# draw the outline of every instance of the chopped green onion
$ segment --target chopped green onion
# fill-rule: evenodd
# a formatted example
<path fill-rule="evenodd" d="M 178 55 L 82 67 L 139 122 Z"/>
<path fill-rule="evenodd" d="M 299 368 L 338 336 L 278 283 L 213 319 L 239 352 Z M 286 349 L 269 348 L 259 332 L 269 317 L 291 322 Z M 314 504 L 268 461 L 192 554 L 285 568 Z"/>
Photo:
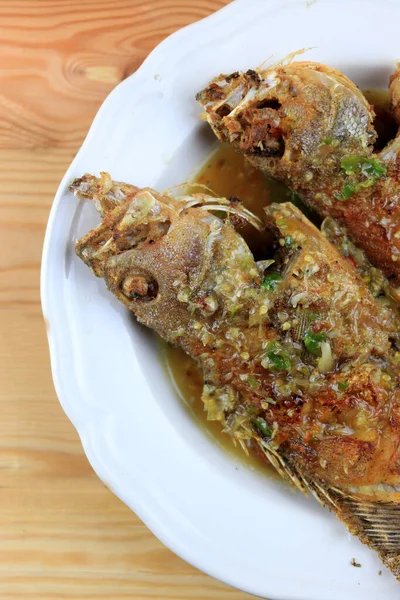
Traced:
<path fill-rule="evenodd" d="M 352 155 L 343 158 L 340 165 L 347 175 L 362 174 L 366 179 L 359 182 L 350 181 L 344 185 L 341 192 L 337 192 L 334 194 L 337 199 L 346 200 L 349 198 L 355 193 L 363 189 L 370 187 L 376 182 L 376 180 L 385 175 L 387 171 L 385 166 L 375 159 Z"/>
<path fill-rule="evenodd" d="M 341 166 L 347 175 L 354 173 L 361 173 L 365 175 L 374 179 L 377 179 L 385 175 L 386 175 L 386 167 L 379 162 L 375 159 L 352 155 L 343 158 L 341 162 Z"/>
<path fill-rule="evenodd" d="M 281 275 L 278 273 L 272 273 L 265 276 L 261 284 L 262 287 L 270 291 L 275 289 L 281 279 Z"/>
<path fill-rule="evenodd" d="M 325 138 L 324 140 L 323 138 L 323 143 L 328 145 L 332 144 L 333 138 Z"/>
<path fill-rule="evenodd" d="M 290 369 L 291 365 L 290 360 L 284 356 L 283 356 L 271 351 L 271 352 L 267 353 L 267 355 L 268 359 L 272 362 L 275 367 L 281 371 L 285 370 L 287 371 Z"/>
<path fill-rule="evenodd" d="M 256 378 L 252 376 L 248 376 L 247 381 L 247 382 L 251 388 L 255 388 L 257 384 L 257 382 Z"/>
<path fill-rule="evenodd" d="M 272 431 L 267 424 L 265 420 L 261 417 L 255 417 L 252 422 L 261 433 L 266 437 L 270 438 L 272 435 Z"/>
<path fill-rule="evenodd" d="M 342 189 L 343 200 L 344 198 L 345 200 L 351 197 L 356 191 L 356 186 L 354 183 L 350 182 L 350 183 L 345 184 Z"/>
<path fill-rule="evenodd" d="M 270 369 L 276 369 L 279 371 L 290 371 L 291 365 L 289 354 L 282 348 L 278 342 L 271 342 L 266 349 L 264 356 L 260 364 L 265 368 Z"/>
<path fill-rule="evenodd" d="M 292 245 L 293 241 L 292 237 L 289 234 L 287 237 L 286 235 L 285 241 L 285 245 L 289 246 Z"/>
<path fill-rule="evenodd" d="M 338 385 L 340 391 L 346 391 L 348 389 L 348 385 L 349 385 L 347 380 L 342 380 L 344 381 L 340 381 Z"/>
<path fill-rule="evenodd" d="M 323 342 L 326 338 L 326 332 L 314 333 L 311 331 L 306 331 L 305 335 L 303 339 L 304 343 L 306 347 L 309 352 L 315 355 L 319 355 L 321 342 Z"/>
<path fill-rule="evenodd" d="M 335 192 L 334 195 L 337 199 L 342 200 L 346 200 L 350 198 L 355 192 L 359 191 L 358 184 L 352 183 L 354 182 L 349 182 L 342 187 L 342 191 L 340 192 Z"/>
<path fill-rule="evenodd" d="M 360 191 L 358 190 L 363 189 L 370 187 L 375 184 L 376 179 L 374 178 L 370 178 L 356 184 L 356 191 Z"/>

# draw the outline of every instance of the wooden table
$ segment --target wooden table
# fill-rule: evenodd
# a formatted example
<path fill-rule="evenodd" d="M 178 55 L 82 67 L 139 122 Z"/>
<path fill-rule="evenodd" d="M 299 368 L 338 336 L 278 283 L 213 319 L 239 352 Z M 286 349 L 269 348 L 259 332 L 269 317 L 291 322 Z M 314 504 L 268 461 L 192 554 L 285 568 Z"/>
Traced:
<path fill-rule="evenodd" d="M 47 344 L 39 298 L 39 277 L 42 242 L 49 210 L 58 184 L 80 145 L 101 102 L 116 84 L 135 71 L 152 48 L 173 31 L 208 14 L 226 4 L 226 0 L 0 0 L 0 409 L 0 600 L 91 599 L 95 600 L 205 598 L 239 600 L 249 597 L 202 574 L 171 553 L 151 534 L 135 515 L 100 482 L 85 458 L 77 434 L 60 407 L 52 385 Z"/>

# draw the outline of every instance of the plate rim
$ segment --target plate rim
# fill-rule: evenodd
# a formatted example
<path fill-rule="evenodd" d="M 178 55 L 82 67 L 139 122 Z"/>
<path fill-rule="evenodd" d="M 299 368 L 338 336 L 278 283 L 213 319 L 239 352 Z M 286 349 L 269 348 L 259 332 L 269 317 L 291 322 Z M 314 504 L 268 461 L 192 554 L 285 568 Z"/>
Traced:
<path fill-rule="evenodd" d="M 98 110 L 87 135 L 77 154 L 64 175 L 56 193 L 51 209 L 46 230 L 43 247 L 40 285 L 43 316 L 45 320 L 49 346 L 52 376 L 57 396 L 64 411 L 77 431 L 85 453 L 93 469 L 101 480 L 109 487 L 114 494 L 133 510 L 159 540 L 184 560 L 209 575 L 227 584 L 255 596 L 261 592 L 257 586 L 253 587 L 239 576 L 231 572 L 224 576 L 218 568 L 213 569 L 208 563 L 201 561 L 191 548 L 177 546 L 175 542 L 152 518 L 152 512 L 147 513 L 143 508 L 135 506 L 135 500 L 126 496 L 125 492 L 109 481 L 107 469 L 89 442 L 90 437 L 86 422 L 73 408 L 67 398 L 68 394 L 63 386 L 59 358 L 62 354 L 60 341 L 57 335 L 57 321 L 60 316 L 56 314 L 51 298 L 52 294 L 48 273 L 51 259 L 50 255 L 53 242 L 53 234 L 58 206 L 61 202 L 72 173 L 85 151 L 89 141 L 99 126 L 103 114 L 118 95 L 122 93 L 124 88 L 148 69 L 169 45 L 173 46 L 189 32 L 200 31 L 211 22 L 217 23 L 221 15 L 236 11 L 236 7 L 254 4 L 262 4 L 264 0 L 235 0 L 212 14 L 175 32 L 162 41 L 147 57 L 136 72 L 116 86 L 106 98 Z M 300 600 L 300 595 L 288 595 L 285 590 L 285 600 Z M 280 0 L 268 0 L 268 6 L 281 5 Z M 297 5 L 305 2 L 295 1 L 285 4 Z M 283 600 L 275 596 L 269 596 L 271 600 Z M 391 4 L 391 0 L 385 0 L 386 4 Z M 375 0 L 366 0 L 371 4 Z M 395 0 L 395 4 L 400 4 L 399 0 Z"/>
<path fill-rule="evenodd" d="M 151 515 L 137 506 L 132 498 L 128 498 L 116 485 L 110 482 L 105 469 L 89 442 L 89 437 L 85 421 L 75 414 L 67 399 L 67 395 L 61 383 L 61 375 L 57 358 L 60 353 L 60 344 L 57 340 L 57 326 L 53 325 L 57 319 L 51 305 L 50 283 L 48 273 L 50 262 L 50 253 L 57 209 L 62 199 L 74 168 L 84 153 L 88 144 L 98 127 L 103 114 L 116 96 L 122 92 L 124 87 L 137 78 L 150 67 L 151 63 L 170 45 L 177 42 L 191 31 L 201 30 L 206 22 L 212 21 L 222 13 L 226 13 L 236 10 L 236 5 L 243 5 L 247 2 L 259 3 L 264 0 L 232 0 L 229 4 L 201 19 L 182 27 L 166 37 L 148 54 L 137 70 L 115 86 L 102 102 L 78 151 L 71 162 L 58 187 L 51 206 L 46 227 L 42 250 L 40 278 L 40 294 L 42 314 L 44 320 L 49 349 L 50 366 L 54 388 L 59 402 L 64 412 L 78 434 L 84 453 L 91 467 L 101 482 L 131 510 L 136 514 L 154 536 L 171 551 L 184 561 L 207 575 L 225 584 L 230 587 L 260 598 L 258 590 L 245 585 L 240 581 L 235 582 L 233 578 L 223 577 L 217 569 L 209 568 L 189 552 L 187 548 L 182 548 L 156 524 Z M 267 0 L 271 3 L 279 3 L 279 0 Z M 273 597 L 269 600 L 282 600 Z"/>

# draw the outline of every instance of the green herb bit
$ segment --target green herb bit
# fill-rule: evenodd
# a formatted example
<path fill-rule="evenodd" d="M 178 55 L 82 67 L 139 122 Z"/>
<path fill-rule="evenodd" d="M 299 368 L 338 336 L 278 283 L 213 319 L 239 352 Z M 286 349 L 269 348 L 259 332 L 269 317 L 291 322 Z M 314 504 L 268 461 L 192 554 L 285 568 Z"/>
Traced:
<path fill-rule="evenodd" d="M 270 291 L 274 290 L 282 278 L 280 274 L 278 273 L 272 273 L 265 276 L 261 284 L 262 287 Z"/>
<path fill-rule="evenodd" d="M 339 199 L 340 200 L 346 200 L 350 198 L 354 193 L 358 191 L 358 186 L 361 184 L 356 184 L 352 182 L 346 183 L 343 187 L 341 192 L 335 192 L 334 194 L 335 198 Z"/>
<path fill-rule="evenodd" d="M 344 391 L 346 391 L 348 389 L 348 385 L 349 385 L 347 380 L 342 380 L 344 381 L 340 381 L 338 385 L 339 390 Z"/>
<path fill-rule="evenodd" d="M 320 351 L 320 343 L 326 339 L 326 332 L 314 333 L 308 330 L 305 334 L 303 340 L 306 347 L 309 352 L 315 355 L 319 355 Z"/>
<path fill-rule="evenodd" d="M 349 198 L 357 191 L 357 187 L 354 183 L 350 182 L 350 183 L 345 184 L 342 189 L 343 200 L 344 198 L 345 200 Z"/>
<path fill-rule="evenodd" d="M 287 237 L 286 235 L 285 241 L 285 245 L 287 246 L 291 246 L 293 242 L 293 238 L 289 235 Z"/>
<path fill-rule="evenodd" d="M 272 431 L 265 421 L 266 420 L 261 417 L 255 417 L 252 422 L 261 433 L 266 437 L 270 438 L 272 435 Z"/>
<path fill-rule="evenodd" d="M 274 368 L 280 371 L 289 371 L 291 367 L 291 363 L 289 355 L 280 345 L 278 342 L 273 342 L 268 345 L 266 350 L 265 355 L 260 364 L 265 368 Z"/>
<path fill-rule="evenodd" d="M 341 168 L 345 171 L 346 175 L 360 174 L 366 178 L 362 181 L 356 183 L 352 181 L 344 185 L 341 192 L 335 194 L 335 197 L 339 199 L 346 200 L 355 193 L 361 190 L 372 186 L 376 181 L 378 179 L 386 175 L 387 170 L 385 166 L 375 159 L 351 155 L 343 158 L 341 162 Z"/>
<path fill-rule="evenodd" d="M 257 382 L 256 378 L 252 376 L 248 376 L 247 381 L 247 382 L 251 388 L 255 388 L 257 386 Z"/>
<path fill-rule="evenodd" d="M 327 145 L 331 145 L 333 141 L 333 138 L 328 137 L 328 138 L 323 139 L 323 143 Z"/>
<path fill-rule="evenodd" d="M 290 361 L 287 357 L 283 356 L 271 351 L 267 355 L 268 359 L 272 362 L 275 367 L 281 371 L 285 370 L 286 371 L 290 370 L 291 365 Z"/>
<path fill-rule="evenodd" d="M 343 158 L 341 162 L 341 167 L 345 171 L 347 175 L 354 173 L 361 173 L 368 177 L 372 177 L 373 179 L 377 179 L 385 175 L 386 175 L 386 167 L 379 162 L 378 160 L 354 155 L 350 155 Z"/>
<path fill-rule="evenodd" d="M 249 405 L 247 408 L 247 413 L 250 417 L 251 416 L 255 414 L 257 410 L 255 406 L 253 405 Z"/>

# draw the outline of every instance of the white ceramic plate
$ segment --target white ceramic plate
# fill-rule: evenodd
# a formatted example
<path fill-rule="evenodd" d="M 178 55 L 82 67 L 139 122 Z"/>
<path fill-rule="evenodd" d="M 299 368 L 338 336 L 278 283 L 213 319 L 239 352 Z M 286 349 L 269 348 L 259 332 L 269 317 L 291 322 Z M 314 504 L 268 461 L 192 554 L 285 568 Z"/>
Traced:
<path fill-rule="evenodd" d="M 149 57 L 137 72 L 117 87 L 101 107 L 87 138 L 61 184 L 51 211 L 44 248 L 42 278 L 43 311 L 48 323 L 53 375 L 59 399 L 80 435 L 87 456 L 101 479 L 142 518 L 152 531 L 175 552 L 200 569 L 236 587 L 273 600 L 399 600 L 400 584 L 383 568 L 375 554 L 349 535 L 343 525 L 315 502 L 237 464 L 199 430 L 178 401 L 160 363 L 154 338 L 138 325 L 74 255 L 73 241 L 99 222 L 93 206 L 80 203 L 66 192 L 69 181 L 85 172 L 109 171 L 115 179 L 162 189 L 186 179 L 192 170 L 215 146 L 214 138 L 199 120 L 200 108 L 193 98 L 214 74 L 255 67 L 270 56 L 275 62 L 297 48 L 314 47 L 306 57 L 338 67 L 363 87 L 385 87 L 400 53 L 399 35 L 400 3 L 388 1 L 325 0 L 238 0 L 214 15 L 169 37 Z M 354 556 L 363 566 L 355 569 L 349 562 Z"/>

